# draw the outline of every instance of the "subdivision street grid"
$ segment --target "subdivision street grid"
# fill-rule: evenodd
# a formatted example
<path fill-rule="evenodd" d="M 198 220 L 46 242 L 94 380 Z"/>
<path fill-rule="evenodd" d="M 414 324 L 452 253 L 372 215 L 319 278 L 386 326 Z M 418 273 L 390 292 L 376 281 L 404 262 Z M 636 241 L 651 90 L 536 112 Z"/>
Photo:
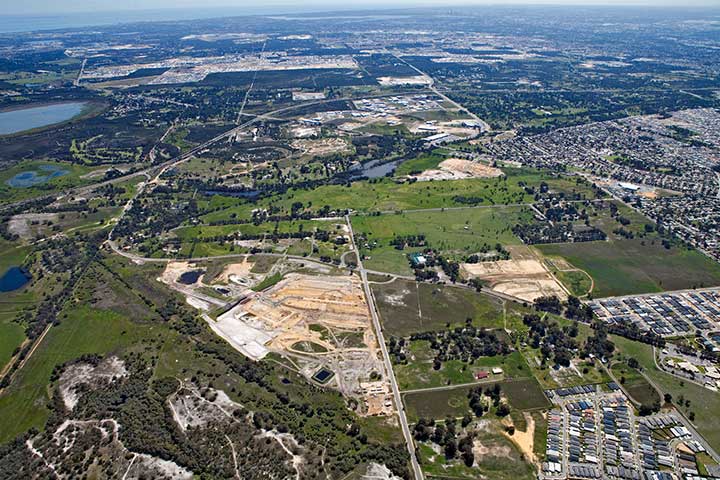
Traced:
<path fill-rule="evenodd" d="M 641 417 L 635 415 L 633 406 L 616 383 L 604 385 L 588 385 L 546 392 L 555 405 L 548 415 L 546 458 L 542 465 L 539 477 L 544 480 L 579 479 L 644 480 L 661 480 L 701 478 L 696 465 L 695 456 L 699 454 L 709 455 L 717 461 L 717 455 L 687 421 L 674 410 Z M 709 474 L 717 476 L 720 472 L 713 469 Z"/>

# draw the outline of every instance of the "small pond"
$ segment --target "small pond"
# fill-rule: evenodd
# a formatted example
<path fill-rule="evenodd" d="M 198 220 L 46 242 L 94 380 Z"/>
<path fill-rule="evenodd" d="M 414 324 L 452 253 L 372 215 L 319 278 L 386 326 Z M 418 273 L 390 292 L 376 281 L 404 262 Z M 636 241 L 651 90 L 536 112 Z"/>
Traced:
<path fill-rule="evenodd" d="M 24 270 L 17 266 L 13 266 L 6 271 L 0 278 L 0 292 L 9 292 L 17 290 L 29 283 L 30 277 Z"/>
<path fill-rule="evenodd" d="M 188 271 L 181 274 L 178 280 L 178 282 L 186 285 L 190 285 L 195 284 L 198 280 L 205 272 L 204 270 L 194 270 L 192 271 Z"/>
<path fill-rule="evenodd" d="M 63 169 L 59 166 L 55 165 L 41 165 L 38 167 L 23 171 L 17 174 L 5 182 L 8 186 L 16 188 L 26 188 L 43 184 L 55 178 L 68 174 L 68 170 Z"/>
<path fill-rule="evenodd" d="M 383 163 L 381 158 L 377 160 L 373 160 L 362 165 L 358 165 L 348 171 L 352 172 L 351 179 L 354 179 L 364 177 L 370 179 L 384 177 L 395 169 L 403 160 L 399 160 Z"/>

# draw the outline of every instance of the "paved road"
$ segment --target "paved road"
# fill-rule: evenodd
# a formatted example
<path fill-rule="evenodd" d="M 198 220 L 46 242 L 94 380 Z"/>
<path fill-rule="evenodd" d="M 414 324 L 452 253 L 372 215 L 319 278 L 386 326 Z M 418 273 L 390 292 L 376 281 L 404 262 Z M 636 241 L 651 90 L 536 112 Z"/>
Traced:
<path fill-rule="evenodd" d="M 383 357 L 387 374 L 389 378 L 394 399 L 396 405 L 401 426 L 410 458 L 415 480 L 423 480 L 423 475 L 415 453 L 415 447 L 411 433 L 408 424 L 403 402 L 397 384 L 389 354 L 386 346 L 375 303 L 367 278 L 367 273 L 364 268 L 361 257 L 357 248 L 351 222 L 348 215 L 345 219 L 349 229 L 349 233 L 354 250 L 357 254 L 358 266 L 372 319 L 378 341 Z"/>
<path fill-rule="evenodd" d="M 449 385 L 445 385 L 436 387 L 421 388 L 417 389 L 403 390 L 401 393 L 405 394 L 410 393 L 440 391 L 450 390 L 470 386 L 480 386 L 486 384 L 492 384 L 500 381 L 507 380 L 504 378 L 487 378 L 489 379 L 473 382 Z"/>

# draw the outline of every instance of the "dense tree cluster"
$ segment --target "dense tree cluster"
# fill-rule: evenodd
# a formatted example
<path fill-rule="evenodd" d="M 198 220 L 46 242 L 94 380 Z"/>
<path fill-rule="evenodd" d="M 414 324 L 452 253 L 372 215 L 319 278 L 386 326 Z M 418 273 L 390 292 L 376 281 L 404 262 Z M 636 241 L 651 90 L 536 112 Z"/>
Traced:
<path fill-rule="evenodd" d="M 518 224 L 513 227 L 513 233 L 522 239 L 524 243 L 532 245 L 536 244 L 559 243 L 575 243 L 606 240 L 607 236 L 603 231 L 595 227 L 587 225 L 580 227 L 576 226 L 569 222 L 565 223 L 558 222 L 554 224 L 546 223 L 538 223 Z"/>
<path fill-rule="evenodd" d="M 474 464 L 473 442 L 474 436 L 472 432 L 458 432 L 456 418 L 448 416 L 443 423 L 437 422 L 433 419 L 428 420 L 424 418 L 420 418 L 413 429 L 413 437 L 419 442 L 432 442 L 443 448 L 446 460 L 453 460 L 459 456 L 467 467 Z M 466 427 L 469 423 L 463 419 L 462 424 L 462 428 Z"/>
<path fill-rule="evenodd" d="M 575 352 L 578 348 L 578 343 L 576 339 L 578 332 L 578 328 L 577 324 L 562 327 L 555 321 L 541 317 L 537 313 L 523 316 L 523 323 L 529 327 L 529 343 L 532 348 L 540 349 L 543 365 L 551 361 L 556 365 L 565 367 L 569 366 Z"/>
<path fill-rule="evenodd" d="M 615 346 L 613 342 L 608 339 L 608 331 L 607 324 L 601 321 L 594 321 L 592 326 L 594 333 L 586 339 L 585 345 L 583 347 L 583 355 L 588 356 L 593 355 L 598 358 L 603 359 L 610 359 L 615 350 Z"/>

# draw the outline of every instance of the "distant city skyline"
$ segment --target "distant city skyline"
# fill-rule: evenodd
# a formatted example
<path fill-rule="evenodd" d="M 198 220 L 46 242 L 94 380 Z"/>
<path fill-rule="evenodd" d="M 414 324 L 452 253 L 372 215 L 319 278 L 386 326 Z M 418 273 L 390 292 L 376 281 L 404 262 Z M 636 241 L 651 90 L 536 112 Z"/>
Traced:
<path fill-rule="evenodd" d="M 305 11 L 322 9 L 329 10 L 341 10 L 369 8 L 466 6 L 481 5 L 561 5 L 656 6 L 662 7 L 681 6 L 720 6 L 716 0 L 529 0 L 362 0 L 347 2 L 342 4 L 329 0 L 312 0 L 308 2 L 294 2 L 290 0 L 157 0 L 130 0 L 120 3 L 113 0 L 70 0 L 59 2 L 55 0 L 25 0 L 25 1 L 3 6 L 0 10 L 3 15 L 50 15 L 80 13 L 123 11 L 202 9 L 227 10 L 239 15 L 245 10 L 248 14 L 267 13 L 274 11 L 280 12 Z"/>

